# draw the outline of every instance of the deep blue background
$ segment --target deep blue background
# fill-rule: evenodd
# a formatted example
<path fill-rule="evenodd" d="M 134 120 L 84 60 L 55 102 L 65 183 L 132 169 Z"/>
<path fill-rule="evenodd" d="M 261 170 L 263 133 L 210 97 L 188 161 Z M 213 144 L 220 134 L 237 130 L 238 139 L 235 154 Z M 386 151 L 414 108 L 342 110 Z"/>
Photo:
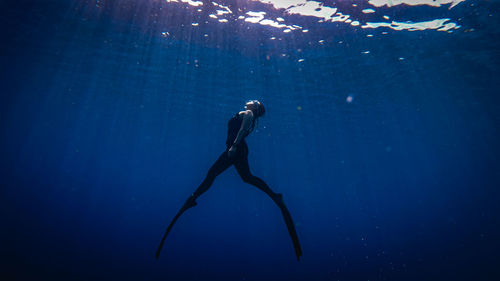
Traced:
<path fill-rule="evenodd" d="M 281 30 L 248 23 L 202 23 L 213 7 L 200 14 L 191 6 L 160 1 L 58 1 L 2 1 L 0 23 L 3 27 L 0 60 L 1 98 L 0 102 L 1 238 L 2 275 L 9 280 L 495 280 L 499 275 L 499 168 L 496 162 L 499 156 L 499 1 L 466 1 L 453 8 L 397 7 L 381 11 L 395 19 L 450 18 L 463 26 L 454 32 L 369 30 L 293 16 L 287 17 L 310 31 L 284 34 Z M 279 209 L 259 190 L 242 182 L 233 167 L 217 178 L 211 189 L 180 219 L 167 240 L 159 262 L 153 256 L 165 227 L 190 193 L 194 191 L 225 146 L 226 122 L 249 99 L 261 99 L 268 112 L 249 139 L 251 171 L 283 195 L 295 221 L 305 255 L 298 264 Z M 252 2 L 221 2 L 231 6 L 264 10 L 270 7 Z M 351 2 L 342 1 L 336 6 L 348 9 Z M 350 94 L 354 102 L 345 102 Z"/>

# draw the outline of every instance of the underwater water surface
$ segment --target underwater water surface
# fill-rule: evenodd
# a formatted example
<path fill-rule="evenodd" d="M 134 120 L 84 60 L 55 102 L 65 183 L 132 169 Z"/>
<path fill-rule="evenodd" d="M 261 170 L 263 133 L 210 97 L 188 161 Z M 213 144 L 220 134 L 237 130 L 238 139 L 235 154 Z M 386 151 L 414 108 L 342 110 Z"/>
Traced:
<path fill-rule="evenodd" d="M 0 52 L 1 99 L 0 104 L 0 164 L 2 175 L 0 192 L 2 280 L 487 280 L 498 280 L 500 171 L 496 162 L 499 156 L 500 1 L 494 0 L 375 0 L 353 1 L 264 0 L 210 1 L 174 0 L 25 0 L 0 2 L 0 23 L 4 27 Z M 233 166 L 217 178 L 211 188 L 181 217 L 166 240 L 160 260 L 153 256 L 167 225 L 225 148 L 227 121 L 251 99 L 259 99 L 267 109 L 248 141 L 250 170 L 283 196 L 294 220 L 304 254 L 298 262 L 279 209 L 262 191 L 242 181 Z"/>

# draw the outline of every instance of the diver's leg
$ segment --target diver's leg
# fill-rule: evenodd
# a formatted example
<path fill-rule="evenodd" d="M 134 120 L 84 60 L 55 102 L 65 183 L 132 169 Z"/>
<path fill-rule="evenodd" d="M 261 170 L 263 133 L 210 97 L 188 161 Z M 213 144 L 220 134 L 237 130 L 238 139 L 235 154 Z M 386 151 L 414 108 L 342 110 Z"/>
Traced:
<path fill-rule="evenodd" d="M 228 156 L 227 149 L 219 157 L 209 170 L 205 178 L 198 188 L 195 191 L 192 195 L 195 199 L 208 190 L 217 176 L 219 175 L 233 164 L 233 162 Z"/>
<path fill-rule="evenodd" d="M 234 164 L 237 171 L 240 176 L 244 182 L 248 183 L 255 186 L 264 192 L 269 196 L 270 196 L 273 201 L 278 204 L 280 200 L 279 200 L 282 195 L 278 193 L 274 193 L 266 183 L 261 179 L 251 174 L 249 167 L 248 160 L 246 154 L 236 159 Z"/>
<path fill-rule="evenodd" d="M 248 163 L 248 159 L 246 155 L 242 157 L 237 158 L 234 164 L 239 174 L 244 182 L 251 184 L 255 186 L 264 192 L 277 204 L 281 211 L 289 232 L 291 238 L 293 243 L 297 259 L 298 261 L 302 253 L 301 248 L 292 218 L 282 198 L 282 194 L 273 192 L 267 184 L 261 179 L 251 174 Z"/>
<path fill-rule="evenodd" d="M 232 165 L 232 160 L 227 156 L 227 151 L 224 151 L 219 157 L 209 170 L 205 179 L 192 195 L 189 197 L 168 226 L 166 231 L 161 241 L 156 253 L 156 259 L 158 259 L 165 240 L 178 218 L 188 209 L 197 205 L 195 201 L 201 194 L 208 190 L 211 185 L 216 177 L 230 166 Z"/>

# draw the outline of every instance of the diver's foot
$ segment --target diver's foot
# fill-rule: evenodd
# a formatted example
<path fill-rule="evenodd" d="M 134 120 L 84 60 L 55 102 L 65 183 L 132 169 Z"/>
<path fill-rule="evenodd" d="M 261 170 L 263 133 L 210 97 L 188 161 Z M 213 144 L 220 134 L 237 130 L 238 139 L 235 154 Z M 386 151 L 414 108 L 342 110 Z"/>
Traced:
<path fill-rule="evenodd" d="M 283 195 L 280 193 L 275 193 L 274 196 L 274 200 L 281 203 L 283 202 Z"/>
<path fill-rule="evenodd" d="M 196 202 L 194 197 L 192 196 L 190 196 L 186 201 L 184 204 L 183 209 L 187 209 L 193 207 L 197 205 L 197 202 Z"/>

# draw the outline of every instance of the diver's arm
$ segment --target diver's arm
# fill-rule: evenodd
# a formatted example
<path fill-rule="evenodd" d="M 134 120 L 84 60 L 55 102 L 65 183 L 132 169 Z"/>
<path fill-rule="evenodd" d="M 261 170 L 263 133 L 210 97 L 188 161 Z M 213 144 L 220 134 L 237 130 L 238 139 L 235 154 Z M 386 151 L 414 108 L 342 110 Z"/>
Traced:
<path fill-rule="evenodd" d="M 247 110 L 244 114 L 242 123 L 240 129 L 234 142 L 233 145 L 237 145 L 242 141 L 245 136 L 246 133 L 249 129 L 251 125 L 253 117 L 253 113 L 251 110 Z"/>

